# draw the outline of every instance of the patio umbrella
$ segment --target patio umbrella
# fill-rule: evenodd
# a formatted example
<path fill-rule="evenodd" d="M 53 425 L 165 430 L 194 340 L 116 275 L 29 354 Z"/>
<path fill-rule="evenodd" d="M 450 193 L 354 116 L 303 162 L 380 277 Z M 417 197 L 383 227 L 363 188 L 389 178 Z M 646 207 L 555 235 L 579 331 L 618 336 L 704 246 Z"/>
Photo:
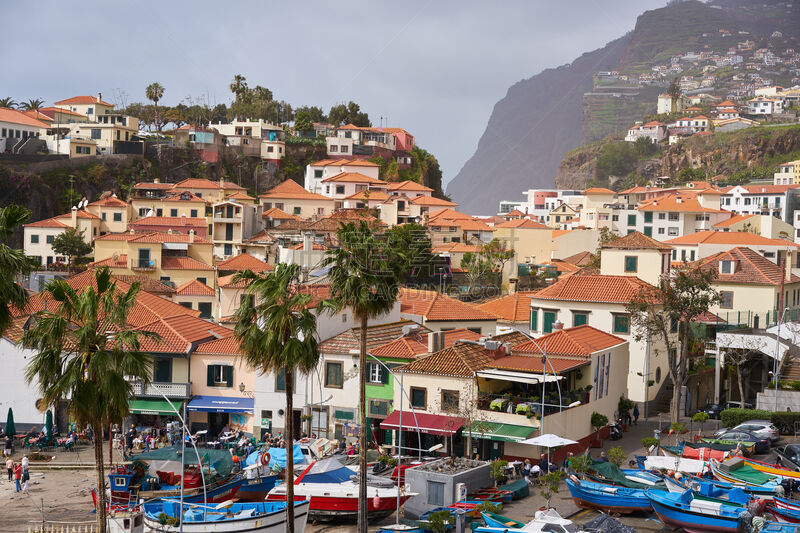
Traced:
<path fill-rule="evenodd" d="M 7 420 L 5 430 L 6 435 L 13 438 L 16 433 L 16 431 L 13 414 L 12 408 L 8 408 Z"/>
<path fill-rule="evenodd" d="M 553 434 L 545 434 L 536 437 L 527 439 L 520 443 L 523 444 L 534 445 L 547 448 L 549 457 L 550 448 L 560 447 L 573 444 L 577 444 L 577 442 L 572 440 L 566 439 Z"/>
<path fill-rule="evenodd" d="M 52 411 L 48 409 L 46 413 L 46 419 L 45 423 L 46 437 L 48 442 L 51 442 L 53 439 L 53 420 Z"/>

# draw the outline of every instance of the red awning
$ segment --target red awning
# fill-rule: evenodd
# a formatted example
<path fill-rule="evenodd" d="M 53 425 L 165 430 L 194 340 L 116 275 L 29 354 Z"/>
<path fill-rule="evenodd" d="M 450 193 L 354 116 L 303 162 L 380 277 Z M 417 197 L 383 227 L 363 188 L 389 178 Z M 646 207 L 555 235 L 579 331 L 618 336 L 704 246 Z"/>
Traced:
<path fill-rule="evenodd" d="M 466 422 L 463 418 L 417 412 L 406 411 L 402 411 L 402 431 L 412 431 L 426 433 L 443 436 L 449 436 L 455 434 L 462 426 Z M 399 429 L 400 416 L 401 411 L 395 410 L 385 419 L 381 422 L 380 426 L 382 429 L 395 430 Z"/>

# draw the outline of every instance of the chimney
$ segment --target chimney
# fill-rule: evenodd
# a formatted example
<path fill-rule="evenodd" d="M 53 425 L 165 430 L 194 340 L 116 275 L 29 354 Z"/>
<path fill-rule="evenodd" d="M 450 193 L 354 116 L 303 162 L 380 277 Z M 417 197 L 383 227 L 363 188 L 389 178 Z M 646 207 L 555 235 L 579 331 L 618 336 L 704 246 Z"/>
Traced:
<path fill-rule="evenodd" d="M 553 331 L 562 330 L 564 325 L 561 321 L 556 320 L 556 321 L 552 323 L 552 329 Z"/>
<path fill-rule="evenodd" d="M 433 353 L 442 350 L 444 347 L 444 339 L 445 331 L 436 331 L 428 333 L 428 352 Z"/>
<path fill-rule="evenodd" d="M 189 236 L 188 240 L 190 244 L 194 243 L 195 234 L 194 230 L 189 230 Z"/>
<path fill-rule="evenodd" d="M 181 225 L 184 226 L 186 225 L 186 217 L 185 213 L 181 215 Z"/>
<path fill-rule="evenodd" d="M 680 204 L 681 202 L 682 204 L 682 198 L 680 197 L 676 197 L 676 203 Z"/>
<path fill-rule="evenodd" d="M 100 103 L 102 100 L 102 93 L 100 92 L 98 92 L 97 97 L 97 103 Z"/>
<path fill-rule="evenodd" d="M 308 281 L 309 271 L 308 266 L 304 264 L 301 268 L 301 282 L 303 283 L 307 283 Z"/>
<path fill-rule="evenodd" d="M 153 183 L 157 184 L 160 183 L 160 180 L 157 176 L 155 179 L 154 177 Z"/>
<path fill-rule="evenodd" d="M 73 206 L 71 210 L 71 223 L 73 228 L 77 228 L 77 207 Z"/>
<path fill-rule="evenodd" d="M 793 254 L 791 251 L 787 250 L 784 261 L 784 272 L 785 278 L 784 278 L 786 282 L 791 282 L 793 258 Z"/>
<path fill-rule="evenodd" d="M 219 182 L 219 186 L 220 188 L 224 188 L 224 179 L 221 177 L 220 176 Z"/>
<path fill-rule="evenodd" d="M 311 232 L 305 232 L 303 238 L 303 251 L 312 251 L 313 249 L 313 240 Z"/>
<path fill-rule="evenodd" d="M 506 355 L 506 348 L 504 344 L 499 341 L 492 340 L 488 340 L 484 343 L 484 347 L 488 353 L 491 359 L 495 360 L 500 358 Z"/>

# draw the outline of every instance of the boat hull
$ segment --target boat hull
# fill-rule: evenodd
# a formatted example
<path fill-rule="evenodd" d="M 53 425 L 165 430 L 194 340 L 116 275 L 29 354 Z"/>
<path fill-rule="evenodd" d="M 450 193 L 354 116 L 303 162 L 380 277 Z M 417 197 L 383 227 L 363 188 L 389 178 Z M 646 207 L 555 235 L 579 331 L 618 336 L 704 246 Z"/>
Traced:
<path fill-rule="evenodd" d="M 237 494 L 243 483 L 243 479 L 239 478 L 217 485 L 213 485 L 208 488 L 204 499 L 203 489 L 197 487 L 184 490 L 184 501 L 192 503 L 202 503 L 204 500 L 209 503 L 219 503 L 231 499 Z M 172 489 L 168 490 L 139 491 L 139 500 L 148 500 L 162 498 L 180 498 L 180 489 Z"/>
<path fill-rule="evenodd" d="M 581 486 L 569 480 L 567 480 L 568 487 L 576 505 L 585 509 L 594 509 L 623 514 L 628 514 L 638 512 L 647 512 L 653 509 L 643 490 L 618 488 L 616 493 L 606 493 L 586 487 L 584 482 Z"/>
<path fill-rule="evenodd" d="M 358 516 L 358 498 L 348 496 L 344 497 L 311 495 L 310 500 L 309 516 L 316 520 L 356 520 Z M 397 502 L 396 498 L 378 498 L 367 498 L 368 509 L 367 514 L 368 518 L 378 520 L 389 516 L 394 513 L 397 507 Z M 272 493 L 267 495 L 267 501 L 285 501 L 285 495 Z M 297 493 L 299 488 L 295 487 L 295 502 L 304 500 L 309 496 Z M 410 496 L 403 495 L 400 500 L 402 506 Z"/>
<path fill-rule="evenodd" d="M 800 479 L 800 472 L 797 472 L 781 468 L 762 462 L 750 459 L 744 459 L 744 462 L 756 470 L 773 475 L 787 478 Z"/>
<path fill-rule="evenodd" d="M 713 533 L 717 532 L 734 533 L 738 531 L 739 520 L 738 515 L 734 516 L 712 515 L 678 507 L 667 502 L 653 494 L 648 493 L 654 512 L 664 524 L 675 528 L 679 528 L 690 533 Z"/>
<path fill-rule="evenodd" d="M 275 487 L 277 480 L 277 476 L 273 475 L 254 479 L 247 479 L 243 482 L 236 495 L 239 501 L 250 502 L 258 502 L 265 501 L 267 494 Z"/>
<path fill-rule="evenodd" d="M 274 512 L 245 518 L 202 522 L 184 521 L 182 527 L 183 533 L 242 533 L 246 532 L 261 533 L 286 533 L 286 513 L 285 508 Z M 153 533 L 176 533 L 180 531 L 179 526 L 171 526 L 162 524 L 153 516 L 146 513 L 144 517 L 145 531 Z M 295 533 L 304 533 L 309 515 L 308 511 L 309 505 L 307 501 L 294 505 Z"/>
<path fill-rule="evenodd" d="M 800 511 L 788 509 L 780 509 L 772 507 L 768 507 L 767 510 L 770 514 L 772 514 L 777 521 L 783 523 L 800 524 Z"/>

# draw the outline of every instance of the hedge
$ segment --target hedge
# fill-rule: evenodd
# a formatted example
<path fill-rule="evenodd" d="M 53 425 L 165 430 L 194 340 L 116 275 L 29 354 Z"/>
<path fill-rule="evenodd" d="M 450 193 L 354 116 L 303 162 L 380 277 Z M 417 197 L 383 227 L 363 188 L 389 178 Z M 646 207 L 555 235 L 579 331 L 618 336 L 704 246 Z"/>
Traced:
<path fill-rule="evenodd" d="M 725 410 L 721 412 L 721 421 L 723 427 L 733 427 L 749 420 L 769 420 L 776 425 L 782 434 L 793 434 L 795 423 L 800 421 L 800 412 L 774 412 L 763 410 L 734 408 Z"/>

